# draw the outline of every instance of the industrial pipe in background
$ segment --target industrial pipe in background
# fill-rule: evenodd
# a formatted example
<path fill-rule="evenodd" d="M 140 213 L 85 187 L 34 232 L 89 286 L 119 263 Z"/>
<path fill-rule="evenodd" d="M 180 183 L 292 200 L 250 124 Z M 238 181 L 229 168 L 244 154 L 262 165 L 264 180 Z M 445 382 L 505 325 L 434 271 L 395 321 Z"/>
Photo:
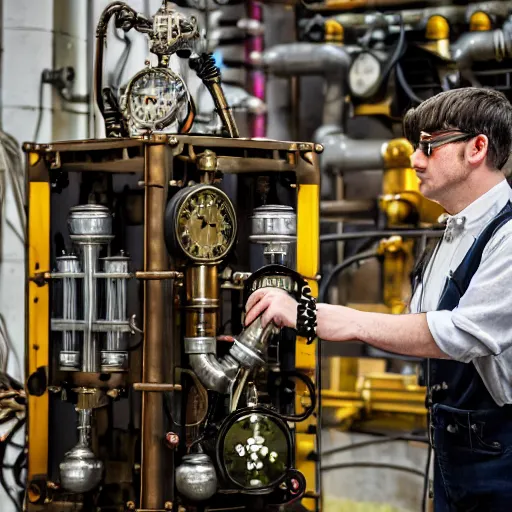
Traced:
<path fill-rule="evenodd" d="M 468 22 L 472 14 L 476 12 L 484 12 L 490 15 L 502 17 L 506 17 L 509 11 L 512 7 L 512 1 L 494 0 L 467 5 L 441 5 L 423 8 L 424 9 L 406 9 L 389 13 L 379 13 L 378 16 L 380 16 L 390 24 L 394 24 L 397 16 L 400 15 L 405 25 L 409 25 L 415 28 L 420 28 L 431 16 L 438 15 L 444 17 L 450 24 L 454 24 Z M 373 13 L 363 13 L 345 12 L 329 18 L 342 25 L 344 29 L 349 28 L 364 28 L 372 24 L 377 14 Z"/>
<path fill-rule="evenodd" d="M 323 144 L 324 150 L 320 157 L 320 163 L 322 172 L 332 169 L 338 169 L 342 171 L 359 171 L 383 169 L 384 161 L 383 155 L 389 140 L 383 139 L 370 140 L 366 139 L 359 140 L 353 139 L 344 133 L 329 131 L 326 127 L 322 127 L 314 134 L 314 141 Z"/>
<path fill-rule="evenodd" d="M 253 64 L 263 66 L 265 71 L 279 77 L 307 76 L 315 75 L 324 76 L 326 81 L 326 87 L 323 112 L 323 125 L 337 126 L 341 131 L 344 108 L 344 91 L 345 79 L 351 62 L 351 58 L 346 49 L 342 47 L 329 44 L 319 44 L 303 42 L 276 45 L 264 51 L 259 58 L 253 54 Z"/>
<path fill-rule="evenodd" d="M 463 33 L 456 42 L 451 45 L 451 51 L 452 57 L 461 70 L 468 70 L 472 66 L 474 62 L 479 62 L 491 60 L 500 61 L 506 58 L 512 57 L 512 31 L 511 20 L 504 24 L 502 29 L 491 31 L 478 31 Z"/>
<path fill-rule="evenodd" d="M 256 34 L 249 31 L 252 25 L 262 27 L 263 21 L 263 8 L 261 4 L 254 0 L 249 0 L 247 3 L 248 19 L 245 23 L 239 23 L 238 26 L 244 26 L 248 33 L 245 43 L 245 52 L 246 62 L 250 62 L 251 55 L 255 52 L 259 53 L 263 52 L 264 42 L 264 35 L 263 30 L 256 31 Z M 248 72 L 248 79 L 247 88 L 249 93 L 263 103 L 265 102 L 265 76 L 261 69 L 250 69 Z M 261 138 L 266 136 L 266 114 L 264 110 L 258 113 L 254 113 L 250 114 L 250 122 L 249 127 L 250 137 L 257 137 Z"/>

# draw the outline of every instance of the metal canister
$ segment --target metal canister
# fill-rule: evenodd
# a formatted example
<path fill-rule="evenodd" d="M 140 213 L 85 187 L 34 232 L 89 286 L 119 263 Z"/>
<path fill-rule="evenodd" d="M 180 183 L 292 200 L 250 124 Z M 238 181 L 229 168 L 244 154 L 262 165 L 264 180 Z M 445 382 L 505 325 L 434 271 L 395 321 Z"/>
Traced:
<path fill-rule="evenodd" d="M 196 502 L 204 501 L 210 498 L 216 493 L 217 487 L 217 477 L 214 465 L 208 455 L 198 453 L 184 456 L 182 460 L 182 464 L 176 469 L 176 486 L 178 491 L 185 497 Z"/>

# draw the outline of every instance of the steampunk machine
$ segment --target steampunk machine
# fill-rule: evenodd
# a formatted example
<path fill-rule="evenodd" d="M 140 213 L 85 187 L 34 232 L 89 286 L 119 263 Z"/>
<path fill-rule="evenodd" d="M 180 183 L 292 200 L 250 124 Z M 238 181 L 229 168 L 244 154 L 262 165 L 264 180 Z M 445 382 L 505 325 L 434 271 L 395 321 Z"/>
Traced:
<path fill-rule="evenodd" d="M 318 144 L 242 139 L 223 93 L 220 73 L 200 36 L 197 21 L 166 1 L 151 19 L 119 1 L 107 6 L 98 23 L 94 94 L 105 123 L 106 138 L 45 144 L 25 143 L 29 181 L 27 319 L 28 464 L 25 506 L 29 512 L 110 511 L 262 510 L 267 507 L 319 509 L 317 383 L 315 324 L 318 264 L 319 185 Z M 126 31 L 135 30 L 148 37 L 151 56 L 144 69 L 132 78 L 120 97 L 103 84 L 102 70 L 108 22 Z M 265 286 L 281 286 L 299 301 L 298 331 L 262 325 L 260 317 L 252 325 L 244 326 L 244 306 L 252 291 Z M 223 137 L 194 134 L 195 101 L 182 77 L 170 68 L 173 59 L 185 60 L 210 92 L 223 127 Z"/>

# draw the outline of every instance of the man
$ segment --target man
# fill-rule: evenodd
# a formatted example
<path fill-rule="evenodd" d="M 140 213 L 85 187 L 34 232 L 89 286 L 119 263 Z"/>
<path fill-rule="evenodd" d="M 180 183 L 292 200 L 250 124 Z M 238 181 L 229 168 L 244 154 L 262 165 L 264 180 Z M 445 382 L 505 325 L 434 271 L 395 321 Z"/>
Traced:
<path fill-rule="evenodd" d="M 449 214 L 445 234 L 421 272 L 410 306 L 411 314 L 397 315 L 361 312 L 346 307 L 326 304 L 317 304 L 317 334 L 320 339 L 339 342 L 359 340 L 386 351 L 428 359 L 426 374 L 428 391 L 427 398 L 431 422 L 429 429 L 436 456 L 434 471 L 434 502 L 436 511 L 512 511 L 512 345 L 512 221 L 512 193 L 502 169 L 509 156 L 512 142 L 512 107 L 502 94 L 492 90 L 464 88 L 438 94 L 406 113 L 403 132 L 416 148 L 411 160 L 420 181 L 420 189 L 424 196 L 441 204 Z M 267 288 L 253 292 L 247 303 L 246 325 L 261 314 L 264 325 L 271 321 L 280 326 L 296 327 L 297 303 L 282 290 Z"/>

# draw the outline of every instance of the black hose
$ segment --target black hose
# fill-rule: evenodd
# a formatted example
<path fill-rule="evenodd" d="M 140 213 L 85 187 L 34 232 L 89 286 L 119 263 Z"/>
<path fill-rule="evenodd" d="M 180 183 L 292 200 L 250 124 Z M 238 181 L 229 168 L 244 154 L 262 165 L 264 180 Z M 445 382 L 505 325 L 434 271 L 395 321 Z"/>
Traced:
<path fill-rule="evenodd" d="M 14 426 L 2 442 L 0 442 L 0 466 L 3 466 L 0 470 L 0 484 L 3 488 L 5 492 L 13 504 L 17 512 L 22 512 L 22 506 L 18 501 L 15 496 L 12 495 L 9 486 L 8 486 L 4 476 L 3 469 L 7 445 L 10 443 L 14 436 L 22 427 L 25 423 L 25 419 L 20 419 Z"/>
<path fill-rule="evenodd" d="M 38 141 L 42 120 L 44 113 L 43 98 L 44 86 L 43 75 L 41 75 L 39 86 L 38 101 L 38 105 L 37 109 L 38 111 L 38 115 L 35 129 L 32 141 L 36 142 Z"/>
<path fill-rule="evenodd" d="M 284 370 L 279 372 L 279 374 L 288 377 L 295 377 L 301 380 L 306 386 L 308 390 L 310 397 L 311 403 L 302 414 L 294 415 L 289 415 L 278 413 L 281 418 L 286 421 L 295 422 L 301 422 L 308 418 L 314 411 L 316 407 L 317 398 L 316 391 L 315 387 L 312 381 L 308 376 L 301 372 L 297 370 Z"/>
<path fill-rule="evenodd" d="M 402 88 L 412 103 L 416 103 L 417 105 L 421 104 L 423 100 L 416 95 L 410 86 L 407 82 L 400 63 L 397 61 L 396 68 L 396 75 L 399 83 Z"/>
<path fill-rule="evenodd" d="M 346 463 L 335 464 L 327 466 L 322 466 L 322 471 L 328 471 L 337 469 L 358 468 L 390 469 L 392 470 L 410 473 L 424 478 L 424 472 L 410 467 L 392 464 L 383 463 L 363 462 L 350 462 Z"/>
<path fill-rule="evenodd" d="M 378 253 L 374 251 L 369 251 L 361 253 L 352 256 L 344 260 L 340 263 L 336 265 L 326 277 L 322 279 L 322 283 L 320 287 L 319 296 L 318 301 L 321 303 L 326 302 L 327 297 L 327 293 L 331 285 L 334 280 L 338 275 L 340 273 L 351 265 L 370 259 L 379 257 Z"/>
<path fill-rule="evenodd" d="M 378 439 L 374 439 L 332 448 L 321 453 L 321 456 L 329 456 L 334 454 L 361 448 L 368 446 L 387 443 L 392 442 L 405 441 L 412 442 L 429 443 L 428 439 L 424 436 L 404 435 L 399 435 L 390 437 L 385 437 Z"/>
<path fill-rule="evenodd" d="M 444 228 L 442 229 L 392 230 L 372 231 L 349 232 L 329 234 L 320 236 L 320 243 L 327 242 L 332 242 L 365 238 L 375 238 L 375 239 L 392 236 L 417 237 L 427 236 L 436 237 L 442 237 L 444 232 Z"/>
<path fill-rule="evenodd" d="M 429 446 L 428 450 L 425 470 L 424 479 L 421 512 L 427 512 L 427 504 L 429 492 L 429 473 L 431 461 L 432 454 L 432 450 L 430 446 Z"/>
<path fill-rule="evenodd" d="M 25 468 L 26 470 L 26 461 L 27 463 L 25 449 L 23 449 L 19 454 L 12 468 L 14 479 L 17 485 L 22 489 L 26 488 L 26 483 L 22 479 L 22 473 Z"/>
<path fill-rule="evenodd" d="M 381 83 L 387 76 L 391 71 L 405 52 L 406 43 L 405 32 L 405 28 L 402 16 L 399 14 L 400 24 L 400 32 L 398 41 L 392 56 L 391 56 L 385 69 L 382 70 L 382 76 Z"/>

